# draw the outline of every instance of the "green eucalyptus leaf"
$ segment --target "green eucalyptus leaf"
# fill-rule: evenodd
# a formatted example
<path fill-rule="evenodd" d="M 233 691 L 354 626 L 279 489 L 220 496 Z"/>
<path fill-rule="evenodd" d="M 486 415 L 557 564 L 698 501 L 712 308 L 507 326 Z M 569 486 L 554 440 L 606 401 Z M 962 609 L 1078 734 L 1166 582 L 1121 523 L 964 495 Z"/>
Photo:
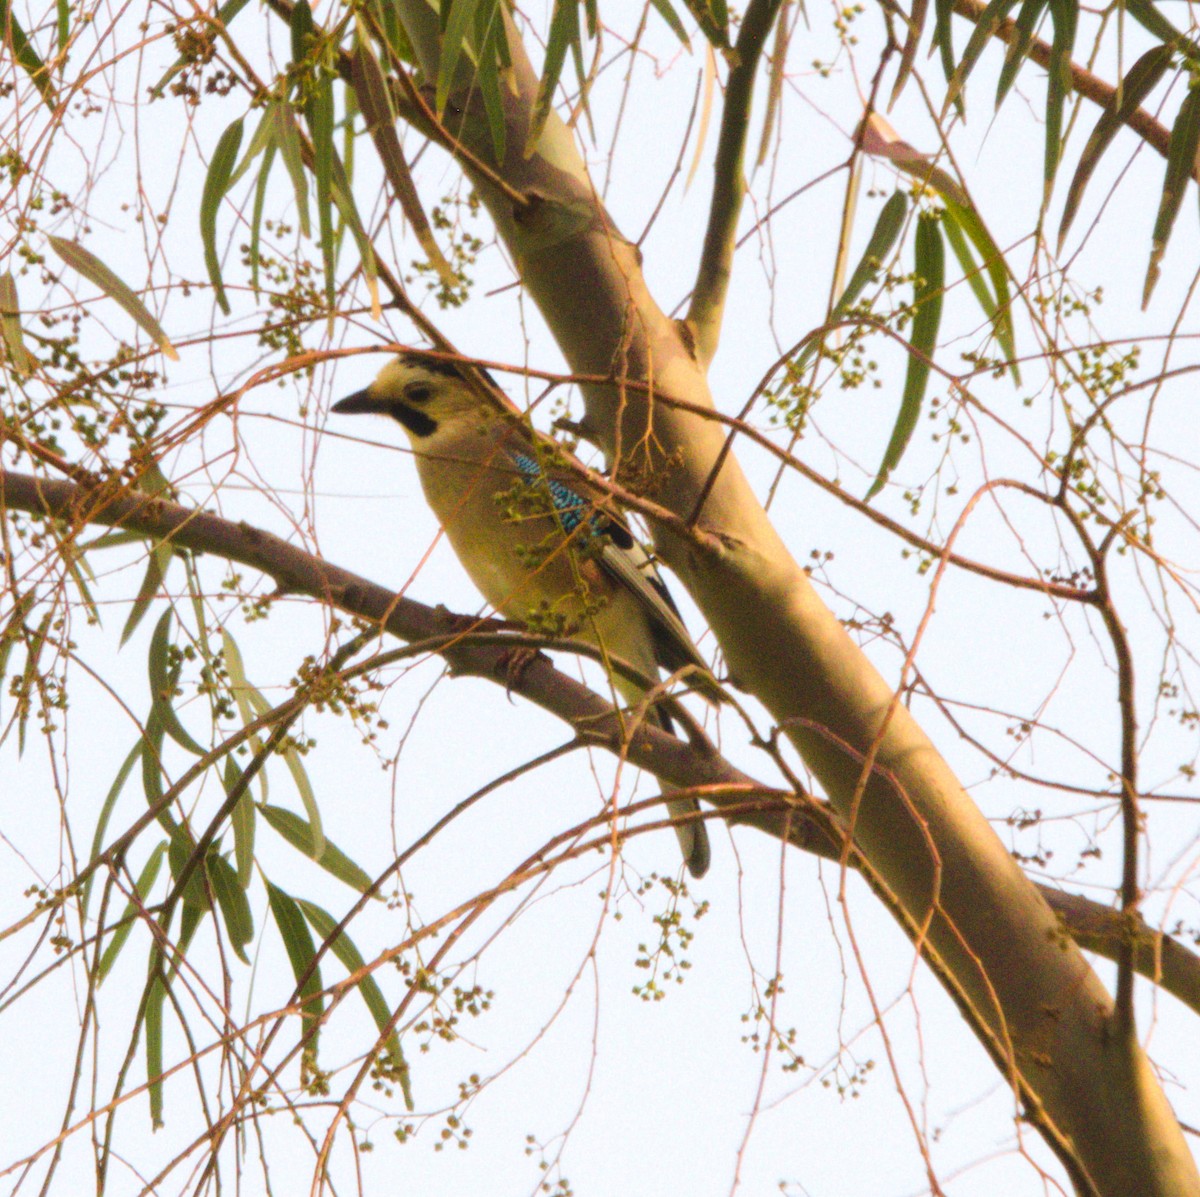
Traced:
<path fill-rule="evenodd" d="M 369 874 L 337 847 L 333 842 L 322 836 L 320 848 L 315 844 L 312 825 L 295 813 L 282 807 L 263 804 L 258 809 L 269 825 L 299 850 L 332 875 L 360 893 L 368 893 L 373 887 L 373 881 Z"/>
<path fill-rule="evenodd" d="M 363 956 L 346 931 L 337 932 L 338 922 L 326 911 L 314 903 L 300 899 L 298 905 L 319 938 L 328 943 L 333 954 L 351 975 L 363 973 L 356 985 L 379 1031 L 386 1035 L 385 1046 L 391 1065 L 397 1076 L 407 1108 L 410 1112 L 414 1109 L 409 1068 L 401 1047 L 398 1034 L 391 1026 L 392 1013 L 378 984 L 370 973 L 365 972 L 366 964 Z"/>
<path fill-rule="evenodd" d="M 947 92 L 942 111 L 943 119 L 951 104 L 959 99 L 969 76 L 986 46 L 990 43 L 1002 23 L 1018 0 L 991 0 L 975 22 L 975 27 L 958 63 L 949 79 Z M 949 22 L 947 17 L 946 28 L 948 34 Z"/>
<path fill-rule="evenodd" d="M 1062 126 L 1066 99 L 1073 87 L 1071 66 L 1078 21 L 1078 0 L 1049 0 L 1050 12 L 1054 27 L 1047 81 L 1046 126 L 1044 160 L 1044 194 L 1047 201 L 1051 193 L 1062 151 Z"/>
<path fill-rule="evenodd" d="M 158 322 L 146 308 L 137 295 L 98 258 L 78 243 L 66 238 L 48 235 L 47 240 L 53 250 L 67 265 L 96 286 L 121 306 L 132 319 L 150 336 L 169 359 L 178 361 L 178 354 Z"/>
<path fill-rule="evenodd" d="M 554 93 L 557 87 L 569 48 L 581 38 L 578 16 L 577 0 L 555 0 L 548 36 L 543 68 L 524 151 L 526 157 L 530 157 L 535 150 L 552 108 Z"/>
<path fill-rule="evenodd" d="M 1099 161 L 1123 124 L 1140 106 L 1160 80 L 1170 64 L 1174 52 L 1172 47 L 1160 45 L 1154 47 L 1138 58 L 1125 76 L 1117 92 L 1098 120 L 1082 152 L 1065 201 L 1059 230 L 1058 247 L 1060 254 L 1068 231 L 1076 215 L 1086 187 Z"/>
<path fill-rule="evenodd" d="M 173 701 L 174 683 L 169 665 L 170 647 L 169 635 L 172 618 L 172 608 L 168 607 L 160 618 L 151 639 L 148 655 L 148 669 L 152 706 L 165 732 L 179 745 L 197 756 L 203 756 L 206 750 L 194 740 L 181 723 L 175 711 Z"/>
<path fill-rule="evenodd" d="M 1015 23 L 1016 36 L 1007 48 L 997 87 L 995 106 L 998 110 L 1016 79 L 1021 67 L 1026 59 L 1032 43 L 1037 24 L 1048 4 L 1048 0 L 1023 0 L 1022 6 Z"/>
<path fill-rule="evenodd" d="M 109 973 L 147 904 L 152 890 L 160 870 L 162 860 L 167 847 L 167 841 L 160 841 L 152 851 L 135 883 L 136 900 L 129 901 L 102 955 L 96 974 L 96 984 L 101 985 Z"/>
<path fill-rule="evenodd" d="M 218 852 L 209 852 L 205 859 L 205 867 L 210 887 L 225 925 L 233 950 L 244 963 L 250 964 L 244 948 L 253 940 L 254 932 L 253 918 L 245 891 L 233 866 Z"/>
<path fill-rule="evenodd" d="M 152 1129 L 157 1130 L 163 1126 L 163 1090 L 162 1086 L 163 1058 L 163 1008 L 166 996 L 166 986 L 160 977 L 156 977 L 150 982 L 144 1016 L 146 1069 Z"/>
<path fill-rule="evenodd" d="M 29 76 L 52 113 L 56 112 L 58 97 L 50 78 L 50 73 L 11 10 L 10 0 L 0 0 L 0 43 L 6 43 L 11 50 L 13 58 Z"/>
<path fill-rule="evenodd" d="M 1153 232 L 1152 247 L 1143 293 L 1143 310 L 1148 305 L 1160 273 L 1161 263 L 1190 178 L 1196 166 L 1197 150 L 1200 146 L 1200 86 L 1193 86 L 1184 99 L 1173 126 L 1167 152 L 1167 162 L 1161 197 Z"/>
<path fill-rule="evenodd" d="M 235 804 L 231 814 L 231 825 L 233 831 L 238 884 L 244 889 L 248 888 L 252 876 L 257 815 L 254 803 L 247 788 Z M 244 774 L 232 756 L 226 756 L 222 783 L 228 796 L 232 796 L 236 788 L 241 787 Z"/>
<path fill-rule="evenodd" d="M 301 909 L 293 898 L 269 881 L 267 887 L 270 908 L 290 962 L 299 992 L 305 1051 L 315 1061 L 318 1043 L 318 1030 L 324 1011 L 324 1002 L 320 995 L 324 987 L 312 937 Z"/>
<path fill-rule="evenodd" d="M 15 373 L 28 375 L 34 371 L 35 362 L 25 346 L 20 319 L 20 306 L 15 280 L 11 272 L 7 270 L 0 274 L 0 334 L 4 358 Z"/>
<path fill-rule="evenodd" d="M 207 271 L 215 291 L 217 303 L 227 316 L 231 311 L 224 287 L 216 244 L 216 224 L 220 205 L 228 190 L 243 135 L 243 119 L 238 117 L 223 133 L 212 156 L 201 195 L 200 218 L 201 239 Z"/>
<path fill-rule="evenodd" d="M 909 357 L 901 407 L 877 475 L 866 496 L 868 500 L 878 493 L 901 459 L 917 423 L 925 394 L 932 358 L 936 348 L 944 289 L 944 247 L 939 219 L 923 214 L 918 218 L 915 242 L 914 314 L 911 337 L 912 352 Z"/>
<path fill-rule="evenodd" d="M 150 550 L 147 561 L 146 569 L 121 635 L 119 643 L 121 647 L 129 640 L 145 615 L 163 583 L 173 552 L 169 544 L 163 542 L 153 546 Z"/>

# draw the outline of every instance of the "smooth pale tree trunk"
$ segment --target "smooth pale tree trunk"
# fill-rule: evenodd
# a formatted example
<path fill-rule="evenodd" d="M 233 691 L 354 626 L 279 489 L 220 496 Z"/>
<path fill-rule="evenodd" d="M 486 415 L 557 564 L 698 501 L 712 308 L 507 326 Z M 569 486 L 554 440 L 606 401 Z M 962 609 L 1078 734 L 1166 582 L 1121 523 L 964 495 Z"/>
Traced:
<path fill-rule="evenodd" d="M 587 427 L 631 489 L 653 476 L 653 500 L 686 520 L 709 486 L 693 537 L 654 527 L 659 549 L 690 590 L 718 639 L 734 679 L 766 706 L 813 771 L 867 862 L 875 886 L 910 933 L 1013 1089 L 1017 1106 L 1058 1154 L 1079 1191 L 1143 1197 L 1200 1193 L 1200 1177 L 1175 1118 L 1132 1029 L 1114 1019 L 1111 997 L 909 712 L 820 598 L 771 525 L 732 454 L 709 485 L 728 432 L 721 424 L 646 398 L 638 387 L 586 386 Z M 506 161 L 494 164 L 483 110 L 466 98 L 446 122 L 528 202 L 518 206 L 477 172 L 471 174 L 522 277 L 574 372 L 650 384 L 656 393 L 711 409 L 712 399 L 695 353 L 696 333 L 664 315 L 646 286 L 637 251 L 613 226 L 595 192 L 569 132 L 553 113 L 532 156 L 523 156 L 536 79 L 515 30 L 509 30 L 514 76 L 505 96 L 508 124 Z M 436 72 L 437 20 L 420 0 L 399 5 L 428 79 Z"/>

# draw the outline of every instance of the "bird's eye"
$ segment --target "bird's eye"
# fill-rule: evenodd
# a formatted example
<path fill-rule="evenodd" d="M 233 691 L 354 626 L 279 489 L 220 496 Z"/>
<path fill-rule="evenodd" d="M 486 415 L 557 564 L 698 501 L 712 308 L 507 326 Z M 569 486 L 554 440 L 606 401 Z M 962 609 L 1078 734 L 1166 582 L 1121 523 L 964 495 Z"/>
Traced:
<path fill-rule="evenodd" d="M 432 387 L 427 384 L 421 383 L 416 383 L 408 385 L 404 390 L 405 397 L 408 401 L 419 404 L 428 401 L 432 395 Z"/>

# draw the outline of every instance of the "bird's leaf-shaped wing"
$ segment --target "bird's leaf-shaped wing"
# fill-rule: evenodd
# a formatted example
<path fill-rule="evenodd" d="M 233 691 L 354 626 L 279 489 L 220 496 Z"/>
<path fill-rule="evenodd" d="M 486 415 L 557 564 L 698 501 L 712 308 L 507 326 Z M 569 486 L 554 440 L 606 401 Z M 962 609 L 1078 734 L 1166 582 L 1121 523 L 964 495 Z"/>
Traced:
<path fill-rule="evenodd" d="M 617 513 L 598 504 L 573 478 L 570 482 L 552 472 L 545 471 L 537 458 L 534 446 L 528 452 L 514 450 L 509 453 L 519 474 L 530 486 L 543 486 L 566 536 L 605 537 L 605 541 L 596 558 L 603 569 L 637 600 L 649 618 L 658 664 L 669 671 L 695 666 L 694 682 L 707 700 L 719 703 L 722 692 L 685 627 L 679 612 L 652 559 Z"/>

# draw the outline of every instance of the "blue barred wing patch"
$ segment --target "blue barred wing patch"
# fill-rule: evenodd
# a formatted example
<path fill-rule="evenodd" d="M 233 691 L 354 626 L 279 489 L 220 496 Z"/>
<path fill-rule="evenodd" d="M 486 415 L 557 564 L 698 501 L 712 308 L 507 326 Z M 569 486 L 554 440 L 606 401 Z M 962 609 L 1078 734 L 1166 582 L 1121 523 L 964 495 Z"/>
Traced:
<path fill-rule="evenodd" d="M 560 524 L 566 535 L 571 536 L 586 519 L 594 535 L 607 535 L 618 548 L 625 550 L 633 548 L 634 541 L 629 529 L 619 520 L 600 510 L 563 480 L 553 477 L 547 477 L 536 458 L 522 451 L 510 451 L 510 457 L 523 480 L 530 486 L 545 486 Z"/>
<path fill-rule="evenodd" d="M 569 535 L 578 528 L 591 508 L 590 504 L 563 481 L 553 478 L 546 478 L 537 460 L 525 453 L 513 452 L 512 459 L 524 481 L 531 485 L 545 486 L 563 529 Z M 590 522 L 596 531 L 601 531 L 601 521 L 597 512 L 590 516 Z"/>

